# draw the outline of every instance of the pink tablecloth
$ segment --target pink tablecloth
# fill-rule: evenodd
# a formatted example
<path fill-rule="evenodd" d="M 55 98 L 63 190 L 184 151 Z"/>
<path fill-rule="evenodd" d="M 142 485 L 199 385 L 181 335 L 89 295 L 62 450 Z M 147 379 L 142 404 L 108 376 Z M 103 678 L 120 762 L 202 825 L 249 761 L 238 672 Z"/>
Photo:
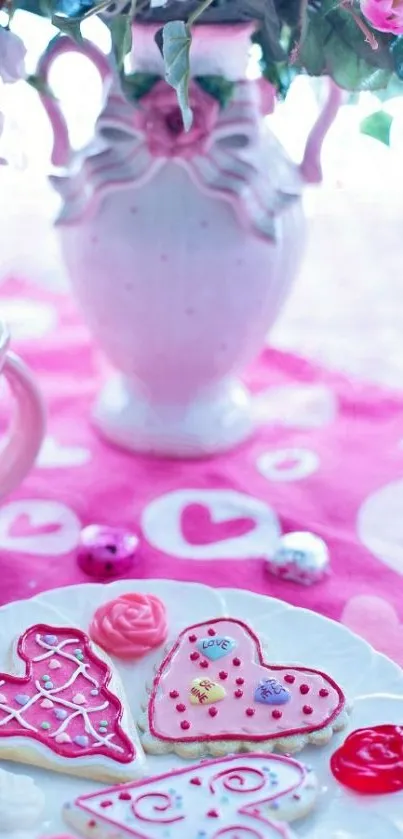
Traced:
<path fill-rule="evenodd" d="M 403 397 L 374 387 L 353 382 L 289 354 L 267 350 L 246 377 L 254 393 L 260 428 L 254 439 L 234 453 L 202 462 L 177 462 L 136 458 L 102 443 L 87 420 L 101 370 L 88 335 L 71 302 L 10 281 L 2 290 L 1 308 L 14 324 L 14 346 L 36 370 L 49 407 L 49 429 L 37 466 L 15 495 L 0 507 L 0 602 L 29 597 L 44 589 L 89 580 L 76 565 L 75 552 L 81 526 L 94 522 L 127 525 L 140 535 L 140 547 L 133 577 L 166 577 L 248 589 L 281 598 L 345 622 L 403 665 L 403 461 Z M 280 530 L 308 529 L 322 536 L 330 545 L 333 573 L 327 582 L 308 588 L 275 580 L 265 572 L 264 558 L 269 555 Z"/>

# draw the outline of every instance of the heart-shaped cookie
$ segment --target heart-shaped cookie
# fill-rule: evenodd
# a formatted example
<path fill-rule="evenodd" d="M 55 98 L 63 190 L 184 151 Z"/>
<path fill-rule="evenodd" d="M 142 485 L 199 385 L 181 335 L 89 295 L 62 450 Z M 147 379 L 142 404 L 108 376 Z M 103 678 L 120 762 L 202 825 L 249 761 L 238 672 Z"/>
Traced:
<path fill-rule="evenodd" d="M 174 751 L 184 756 L 195 757 L 205 754 L 221 755 L 244 749 L 247 741 L 249 748 L 258 743 L 260 749 L 287 751 L 298 751 L 308 742 L 323 744 L 329 741 L 333 731 L 342 729 L 346 723 L 345 698 L 341 689 L 330 676 L 318 671 L 300 666 L 272 665 L 264 661 L 259 639 L 245 623 L 231 618 L 220 618 L 186 628 L 180 635 L 158 670 L 149 699 L 148 712 L 139 722 L 143 735 L 143 744 L 146 750 L 155 753 Z M 205 640 L 226 639 L 226 654 L 215 660 L 201 652 Z M 213 686 L 201 693 L 202 701 L 192 702 L 195 680 Z M 211 703 L 212 692 L 220 700 Z"/>
<path fill-rule="evenodd" d="M 0 757 L 75 774 L 84 774 L 98 780 L 130 780 L 135 777 L 142 761 L 142 751 L 132 723 L 121 701 L 122 685 L 109 663 L 98 655 L 89 638 L 84 632 L 75 628 L 35 625 L 28 628 L 18 639 L 14 653 L 25 666 L 25 676 L 0 673 L 1 698 L 0 705 Z M 50 670 L 49 663 L 58 660 L 60 668 Z"/>
<path fill-rule="evenodd" d="M 67 823 L 85 836 L 107 839 L 118 836 L 122 839 L 162 839 L 169 837 L 177 839 L 242 839 L 292 839 L 292 835 L 284 823 L 303 817 L 314 805 L 317 794 L 317 783 L 314 773 L 297 761 L 286 757 L 251 754 L 243 757 L 234 756 L 219 760 L 208 760 L 199 765 L 171 770 L 165 774 L 133 784 L 111 788 L 95 793 L 83 795 L 65 806 L 64 816 Z"/>

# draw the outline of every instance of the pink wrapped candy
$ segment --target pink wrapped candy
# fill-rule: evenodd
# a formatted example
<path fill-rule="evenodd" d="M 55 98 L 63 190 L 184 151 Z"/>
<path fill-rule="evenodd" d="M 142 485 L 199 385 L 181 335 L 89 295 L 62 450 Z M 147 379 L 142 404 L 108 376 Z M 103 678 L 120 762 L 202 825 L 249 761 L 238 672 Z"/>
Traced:
<path fill-rule="evenodd" d="M 135 555 L 138 544 L 138 537 L 126 529 L 93 524 L 86 527 L 81 531 L 80 540 L 77 555 L 77 561 L 82 571 L 91 576 L 100 579 L 105 579 L 122 576 L 130 570 L 135 560 Z"/>
<path fill-rule="evenodd" d="M 293 581 L 305 585 L 310 585 L 321 581 L 330 573 L 329 564 L 329 553 L 326 543 L 319 537 L 309 532 L 291 532 L 280 537 L 277 547 L 273 555 L 267 562 L 267 570 L 272 574 L 285 580 Z"/>

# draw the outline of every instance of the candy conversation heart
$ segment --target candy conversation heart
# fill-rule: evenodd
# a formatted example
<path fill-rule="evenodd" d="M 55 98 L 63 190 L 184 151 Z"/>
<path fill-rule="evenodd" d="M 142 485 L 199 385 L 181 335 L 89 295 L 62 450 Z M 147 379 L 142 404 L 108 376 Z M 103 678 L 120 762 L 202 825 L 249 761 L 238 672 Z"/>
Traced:
<path fill-rule="evenodd" d="M 216 753 L 215 741 L 219 741 L 220 752 L 225 754 L 227 741 L 229 754 L 243 750 L 246 742 L 250 751 L 255 743 L 261 750 L 298 751 L 308 742 L 320 745 L 328 742 L 333 732 L 344 727 L 347 717 L 343 692 L 329 675 L 309 668 L 264 662 L 260 641 L 249 626 L 241 621 L 231 618 L 219 618 L 184 629 L 158 669 L 150 695 L 147 713 L 139 719 L 144 749 L 151 753 L 167 753 L 174 750 L 182 756 L 194 758 Z M 206 639 L 226 641 L 226 654 L 215 659 L 202 652 Z"/>
<path fill-rule="evenodd" d="M 13 654 L 25 667 L 25 675 L 19 676 L 0 673 L 0 688 L 3 700 L 0 704 L 0 757 L 73 774 L 84 774 L 95 779 L 117 781 L 130 780 L 140 774 L 143 756 L 134 725 L 123 703 L 123 688 L 108 659 L 100 656 L 85 633 L 78 629 L 35 625 L 28 628 L 18 639 Z M 61 666 L 51 669 L 49 665 L 55 661 Z"/>
<path fill-rule="evenodd" d="M 244 839 L 293 839 L 284 822 L 301 818 L 313 807 L 317 794 L 317 783 L 314 774 L 300 763 L 287 757 L 248 754 L 215 760 L 207 760 L 198 765 L 183 768 L 134 784 L 110 788 L 100 792 L 80 796 L 64 808 L 64 817 L 67 823 L 85 836 L 100 839 L 163 839 L 170 837 L 178 839 Z"/>

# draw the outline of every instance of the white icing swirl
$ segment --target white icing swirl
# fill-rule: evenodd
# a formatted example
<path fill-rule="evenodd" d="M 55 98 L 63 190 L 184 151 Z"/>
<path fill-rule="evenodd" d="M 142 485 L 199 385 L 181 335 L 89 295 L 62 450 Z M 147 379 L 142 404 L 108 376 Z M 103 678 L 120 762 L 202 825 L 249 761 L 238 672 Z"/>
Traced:
<path fill-rule="evenodd" d="M 11 831 L 22 830 L 33 827 L 38 821 L 44 809 L 45 800 L 43 792 L 39 789 L 31 778 L 25 775 L 19 775 L 0 769 L 0 833 L 6 833 Z"/>

